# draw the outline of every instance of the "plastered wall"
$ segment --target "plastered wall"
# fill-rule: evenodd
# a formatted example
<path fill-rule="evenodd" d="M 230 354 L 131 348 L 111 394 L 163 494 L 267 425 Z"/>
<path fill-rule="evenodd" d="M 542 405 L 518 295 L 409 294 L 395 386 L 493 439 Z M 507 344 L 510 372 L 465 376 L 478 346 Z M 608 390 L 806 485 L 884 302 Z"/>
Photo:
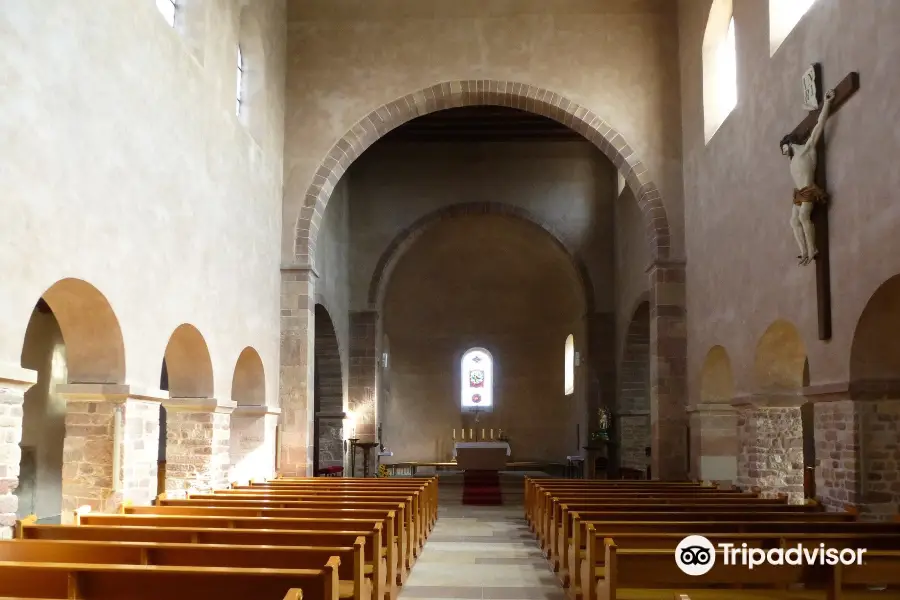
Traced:
<path fill-rule="evenodd" d="M 211 353 L 216 395 L 228 399 L 236 358 L 246 345 L 258 349 L 266 369 L 268 402 L 277 403 L 279 280 L 278 240 L 281 229 L 285 8 L 282 0 L 259 0 L 242 9 L 240 1 L 185 2 L 183 19 L 173 31 L 149 1 L 105 0 L 95 4 L 57 1 L 4 4 L 0 34 L 0 64 L 6 84 L 0 126 L 2 175 L 0 221 L 4 226 L 0 248 L 0 368 L 19 366 L 26 325 L 36 301 L 54 282 L 67 277 L 82 278 L 104 293 L 121 327 L 126 359 L 124 382 L 143 389 L 158 389 L 160 363 L 170 334 L 180 323 L 193 323 L 202 333 Z M 244 117 L 235 116 L 236 50 L 240 39 L 246 44 L 248 88 Z"/>
<path fill-rule="evenodd" d="M 900 46 L 895 27 L 900 17 L 900 4 L 892 2 L 856 2 L 852 0 L 818 0 L 770 58 L 767 1 L 734 0 L 738 62 L 738 105 L 707 145 L 703 135 L 701 46 L 710 4 L 707 0 L 679 1 L 680 60 L 683 130 L 688 307 L 689 373 L 692 398 L 696 398 L 702 361 L 712 345 L 723 344 L 732 360 L 736 395 L 755 392 L 754 354 L 758 338 L 775 319 L 786 319 L 797 326 L 805 344 L 811 385 L 846 382 L 849 378 L 851 341 L 864 306 L 879 285 L 900 271 L 900 254 L 894 225 L 900 217 L 900 174 L 894 165 L 900 144 L 894 125 L 900 118 L 900 80 L 895 75 Z M 859 71 L 861 88 L 833 117 L 826 128 L 828 192 L 832 195 L 829 210 L 833 330 L 831 342 L 817 340 L 815 269 L 797 267 L 797 250 L 789 225 L 792 186 L 786 158 L 779 153 L 778 141 L 802 120 L 800 77 L 811 62 L 822 62 L 825 87 L 836 85 L 849 71 Z"/>

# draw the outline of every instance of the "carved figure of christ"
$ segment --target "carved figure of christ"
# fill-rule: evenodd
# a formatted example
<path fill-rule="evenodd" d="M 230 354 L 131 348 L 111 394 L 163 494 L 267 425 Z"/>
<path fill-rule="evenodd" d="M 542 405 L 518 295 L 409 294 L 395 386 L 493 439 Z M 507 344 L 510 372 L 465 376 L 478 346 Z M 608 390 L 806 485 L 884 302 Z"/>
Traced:
<path fill-rule="evenodd" d="M 815 227 L 811 218 L 815 204 L 824 204 L 828 201 L 826 193 L 815 181 L 817 162 L 817 146 L 823 134 L 825 124 L 831 111 L 831 105 L 835 97 L 835 90 L 829 90 L 825 95 L 816 123 L 806 141 L 802 144 L 790 134 L 781 140 L 781 152 L 790 158 L 790 172 L 795 186 L 790 224 L 800 251 L 799 265 L 807 265 L 815 259 L 818 253 L 815 240 Z"/>

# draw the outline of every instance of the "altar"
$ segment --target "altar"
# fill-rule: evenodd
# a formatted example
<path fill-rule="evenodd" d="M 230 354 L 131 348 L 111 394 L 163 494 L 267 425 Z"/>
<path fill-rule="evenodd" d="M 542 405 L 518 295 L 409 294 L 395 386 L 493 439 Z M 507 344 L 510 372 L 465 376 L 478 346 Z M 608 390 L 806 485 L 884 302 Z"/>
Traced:
<path fill-rule="evenodd" d="M 511 453 L 509 444 L 504 441 L 475 441 L 471 442 L 455 442 L 453 450 L 453 456 L 456 460 L 458 467 L 463 470 L 494 471 L 504 470 L 507 464 L 507 460 Z"/>

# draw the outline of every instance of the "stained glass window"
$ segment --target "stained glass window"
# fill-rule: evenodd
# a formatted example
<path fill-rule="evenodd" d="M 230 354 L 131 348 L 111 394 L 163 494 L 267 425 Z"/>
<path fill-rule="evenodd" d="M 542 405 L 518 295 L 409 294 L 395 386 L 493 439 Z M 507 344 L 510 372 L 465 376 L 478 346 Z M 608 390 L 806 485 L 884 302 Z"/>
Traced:
<path fill-rule="evenodd" d="M 473 410 L 478 409 L 491 410 L 493 401 L 493 360 L 489 352 L 482 348 L 472 348 L 463 355 L 461 362 L 461 405 L 464 410 Z"/>
<path fill-rule="evenodd" d="M 574 336 L 570 334 L 566 339 L 565 344 L 564 358 L 565 362 L 564 367 L 564 374 L 565 394 L 569 395 L 574 393 L 575 379 L 574 375 L 575 367 L 575 351 Z"/>

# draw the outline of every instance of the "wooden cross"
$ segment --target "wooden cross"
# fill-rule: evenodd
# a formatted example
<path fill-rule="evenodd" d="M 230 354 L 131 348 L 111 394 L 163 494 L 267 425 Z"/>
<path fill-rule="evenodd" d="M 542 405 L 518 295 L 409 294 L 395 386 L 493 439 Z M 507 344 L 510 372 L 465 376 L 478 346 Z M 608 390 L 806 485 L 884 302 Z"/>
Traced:
<path fill-rule="evenodd" d="M 819 252 L 815 259 L 818 319 L 818 332 L 820 341 L 831 339 L 831 308 L 828 215 L 827 205 L 815 207 L 812 213 L 812 220 L 815 227 L 816 246 Z M 822 105 L 821 65 L 817 62 L 813 67 L 815 75 L 817 102 L 820 108 L 810 112 L 792 132 L 792 136 L 801 144 L 805 143 L 817 122 Z M 859 76 L 857 72 L 851 72 L 834 88 L 835 94 L 830 110 L 833 115 L 859 88 Z M 825 148 L 825 138 L 823 134 L 817 146 L 817 161 L 815 177 L 816 184 L 827 192 Z"/>

